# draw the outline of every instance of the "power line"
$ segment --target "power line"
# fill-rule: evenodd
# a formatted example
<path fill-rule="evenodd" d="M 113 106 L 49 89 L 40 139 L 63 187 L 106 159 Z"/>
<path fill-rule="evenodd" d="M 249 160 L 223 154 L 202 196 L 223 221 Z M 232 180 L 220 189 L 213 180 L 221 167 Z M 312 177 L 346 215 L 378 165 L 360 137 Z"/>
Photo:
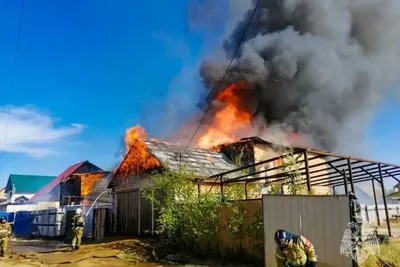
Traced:
<path fill-rule="evenodd" d="M 14 89 L 15 86 L 16 70 L 19 57 L 20 39 L 22 24 L 23 19 L 23 15 L 25 0 L 21 0 L 20 15 L 17 34 L 16 46 L 16 50 L 15 54 L 13 67 L 12 78 L 11 89 Z M 1 173 L 4 161 L 5 153 L 5 149 L 7 142 L 9 124 L 11 112 L 11 105 L 9 105 L 8 108 L 6 124 L 5 132 L 4 145 L 0 163 L 0 175 Z"/>
<path fill-rule="evenodd" d="M 214 99 L 217 92 L 219 91 L 222 84 L 236 56 L 245 37 L 247 31 L 256 12 L 258 7 L 261 0 L 258 0 L 256 5 L 255 6 L 251 16 L 249 19 L 245 29 L 244 30 L 242 36 L 234 53 L 227 68 L 218 85 L 216 90 L 214 90 L 214 94 L 212 95 L 212 99 Z M 185 151 L 193 140 L 193 139 L 200 128 L 211 106 L 211 102 L 207 107 L 204 113 L 204 114 L 191 138 L 183 150 L 182 153 Z"/>

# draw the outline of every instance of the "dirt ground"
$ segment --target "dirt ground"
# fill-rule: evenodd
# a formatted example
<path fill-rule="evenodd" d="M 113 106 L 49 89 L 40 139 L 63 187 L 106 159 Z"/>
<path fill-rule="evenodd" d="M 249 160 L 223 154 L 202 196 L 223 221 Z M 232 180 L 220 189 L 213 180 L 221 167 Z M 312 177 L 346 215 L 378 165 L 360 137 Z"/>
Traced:
<path fill-rule="evenodd" d="M 90 244 L 81 246 L 80 250 L 73 252 L 67 247 L 60 242 L 48 241 L 25 242 L 22 240 L 10 240 L 10 249 L 8 257 L 0 261 L 0 267 L 44 266 L 49 267 L 93 267 L 97 266 L 118 267 L 134 266 L 141 267 L 175 267 L 179 266 L 202 267 L 218 267 L 223 266 L 225 267 L 244 266 L 243 264 L 237 265 L 233 265 L 222 263 L 218 263 L 211 261 L 206 261 L 192 260 L 190 264 L 180 265 L 168 263 L 155 262 L 151 262 L 152 247 L 151 242 L 135 239 L 126 239 L 95 244 Z M 51 248 L 58 247 L 54 249 Z"/>

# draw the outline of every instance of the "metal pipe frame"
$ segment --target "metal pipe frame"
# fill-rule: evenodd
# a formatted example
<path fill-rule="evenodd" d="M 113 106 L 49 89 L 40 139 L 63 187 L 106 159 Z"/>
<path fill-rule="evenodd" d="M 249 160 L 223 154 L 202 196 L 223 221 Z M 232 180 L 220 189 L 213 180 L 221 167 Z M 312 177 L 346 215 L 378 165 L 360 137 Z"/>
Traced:
<path fill-rule="evenodd" d="M 389 237 L 392 237 L 390 221 L 390 217 L 389 216 L 387 204 L 385 190 L 384 181 L 382 175 L 381 164 L 379 164 L 379 170 L 381 186 L 383 196 L 383 200 L 385 208 L 385 212 L 386 218 L 387 226 Z"/>
<path fill-rule="evenodd" d="M 375 185 L 375 181 L 373 180 L 371 180 L 372 184 L 373 191 L 374 197 L 375 208 L 377 220 L 378 226 L 382 225 L 380 223 L 379 211 L 378 208 L 376 193 Z"/>

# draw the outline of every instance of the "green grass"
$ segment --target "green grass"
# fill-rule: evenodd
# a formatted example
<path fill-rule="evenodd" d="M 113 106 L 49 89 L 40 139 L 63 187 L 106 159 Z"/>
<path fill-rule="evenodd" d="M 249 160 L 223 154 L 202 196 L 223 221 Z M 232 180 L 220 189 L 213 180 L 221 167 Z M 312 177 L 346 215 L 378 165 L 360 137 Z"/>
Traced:
<path fill-rule="evenodd" d="M 391 240 L 388 244 L 382 245 L 380 247 L 380 251 L 379 255 L 371 255 L 364 263 L 359 266 L 362 267 L 389 267 L 400 266 L 400 240 Z"/>
<path fill-rule="evenodd" d="M 388 195 L 387 197 L 400 197 L 400 191 L 398 192 L 394 192 Z"/>

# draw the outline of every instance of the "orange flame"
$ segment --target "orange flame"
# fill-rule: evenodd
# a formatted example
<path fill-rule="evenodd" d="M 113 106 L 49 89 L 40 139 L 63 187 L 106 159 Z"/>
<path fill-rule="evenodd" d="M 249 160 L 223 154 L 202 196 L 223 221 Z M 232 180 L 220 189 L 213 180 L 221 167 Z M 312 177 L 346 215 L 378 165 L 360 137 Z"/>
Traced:
<path fill-rule="evenodd" d="M 95 184 L 98 179 L 104 177 L 105 174 L 103 173 L 87 173 L 89 174 L 85 174 L 81 175 L 81 195 L 84 196 L 88 195 L 92 190 Z"/>
<path fill-rule="evenodd" d="M 238 135 L 238 131 L 250 128 L 251 126 L 251 113 L 241 107 L 241 100 L 239 94 L 247 85 L 243 81 L 238 83 L 230 85 L 220 92 L 216 98 L 220 102 L 222 103 L 222 107 L 217 111 L 212 119 L 211 125 L 207 128 L 197 140 L 197 146 L 201 148 L 213 148 L 214 151 L 219 149 L 218 145 L 226 143 L 231 143 L 240 138 Z"/>
<path fill-rule="evenodd" d="M 126 178 L 133 175 L 144 171 L 150 169 L 161 166 L 160 162 L 147 151 L 147 146 L 144 142 L 147 136 L 146 131 L 139 124 L 126 130 L 125 137 L 125 141 L 127 152 L 119 167 L 116 172 L 115 177 L 118 178 Z"/>

